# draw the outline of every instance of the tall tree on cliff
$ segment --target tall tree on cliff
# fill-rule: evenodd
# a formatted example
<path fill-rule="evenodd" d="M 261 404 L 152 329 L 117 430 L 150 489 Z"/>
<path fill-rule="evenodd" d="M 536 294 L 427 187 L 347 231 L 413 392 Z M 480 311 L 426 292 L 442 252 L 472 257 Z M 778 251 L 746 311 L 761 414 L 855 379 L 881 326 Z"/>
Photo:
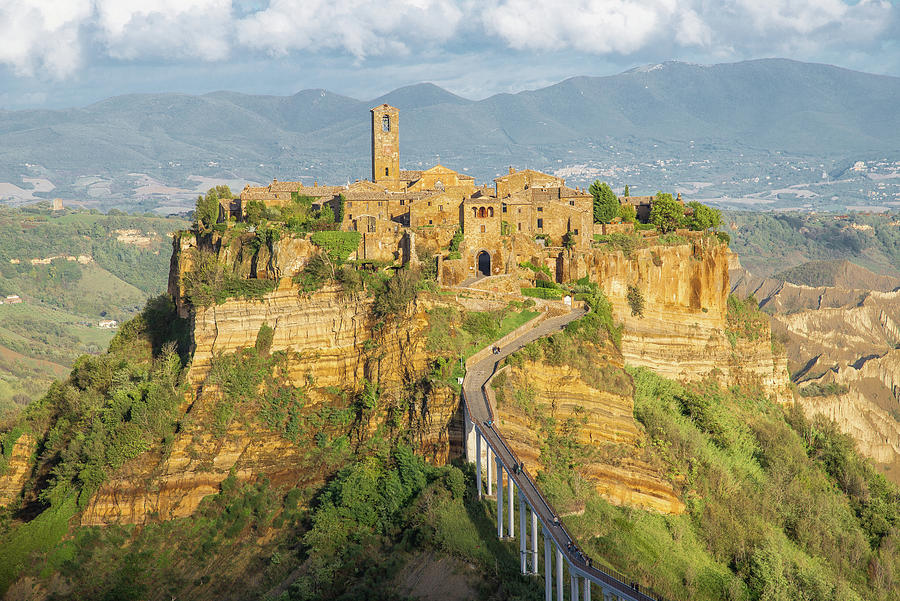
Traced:
<path fill-rule="evenodd" d="M 617 216 L 619 209 L 619 203 L 617 197 L 608 184 L 595 180 L 589 188 L 589 192 L 593 195 L 593 206 L 594 222 L 599 223 L 608 223 Z"/>
<path fill-rule="evenodd" d="M 653 201 L 649 221 L 662 233 L 667 233 L 673 231 L 682 223 L 683 217 L 683 208 L 681 204 L 673 198 L 671 194 L 667 193 L 658 192 Z"/>
<path fill-rule="evenodd" d="M 195 211 L 195 218 L 199 229 L 206 231 L 210 230 L 216 224 L 219 214 L 219 198 L 230 199 L 231 193 L 227 186 L 221 186 L 216 188 L 210 188 L 205 196 L 198 196 Z"/>

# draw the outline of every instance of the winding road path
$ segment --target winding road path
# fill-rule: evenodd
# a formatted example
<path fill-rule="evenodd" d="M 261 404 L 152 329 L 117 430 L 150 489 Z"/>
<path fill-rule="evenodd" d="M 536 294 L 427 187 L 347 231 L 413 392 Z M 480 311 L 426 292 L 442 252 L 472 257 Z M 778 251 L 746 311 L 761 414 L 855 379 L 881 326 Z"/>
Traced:
<path fill-rule="evenodd" d="M 515 468 L 521 464 L 515 454 L 506 443 L 498 427 L 484 387 L 489 378 L 493 375 L 504 358 L 533 341 L 561 330 L 569 323 L 585 315 L 585 310 L 579 309 L 562 316 L 548 319 L 500 349 L 499 354 L 491 354 L 467 368 L 463 386 L 463 396 L 469 416 L 475 429 L 485 440 L 502 463 L 509 477 L 530 508 L 537 514 L 544 528 L 544 532 L 552 537 L 558 551 L 565 556 L 570 572 L 597 584 L 606 592 L 611 592 L 620 598 L 635 601 L 654 601 L 654 598 L 642 593 L 634 587 L 601 570 L 592 567 L 577 547 L 575 542 L 527 472 Z M 562 573 L 558 567 L 557 579 Z M 591 598 L 588 591 L 584 599 Z"/>

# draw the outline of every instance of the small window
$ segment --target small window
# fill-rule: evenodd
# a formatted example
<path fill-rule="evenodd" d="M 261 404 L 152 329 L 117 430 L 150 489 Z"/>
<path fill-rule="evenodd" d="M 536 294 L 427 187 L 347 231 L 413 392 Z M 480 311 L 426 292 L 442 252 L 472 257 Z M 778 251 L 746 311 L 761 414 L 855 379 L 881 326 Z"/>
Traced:
<path fill-rule="evenodd" d="M 577 229 L 575 229 L 574 232 L 575 235 L 578 235 L 579 234 L 579 230 Z"/>
<path fill-rule="evenodd" d="M 502 213 L 506 213 L 507 211 L 507 206 L 504 202 L 502 205 Z"/>
<path fill-rule="evenodd" d="M 576 201 L 572 200 L 568 203 L 572 206 L 575 206 L 575 202 Z"/>
<path fill-rule="evenodd" d="M 543 207 L 539 206 L 537 209 L 538 212 L 542 212 L 543 211 Z"/>
<path fill-rule="evenodd" d="M 494 211 L 493 207 L 488 207 L 488 215 L 489 217 L 493 217 L 494 215 Z"/>
<path fill-rule="evenodd" d="M 443 211 L 443 206 L 441 205 L 439 205 L 439 211 L 443 212 L 441 211 Z"/>
<path fill-rule="evenodd" d="M 382 201 L 378 201 L 378 206 L 381 207 L 382 205 Z"/>
<path fill-rule="evenodd" d="M 352 214 L 348 214 L 348 219 L 350 220 L 354 219 L 353 218 Z"/>
<path fill-rule="evenodd" d="M 521 214 L 522 210 L 521 208 L 518 208 L 518 214 Z"/>
<path fill-rule="evenodd" d="M 390 116 L 388 115 L 383 115 L 382 120 L 382 131 L 385 132 L 389 132 L 390 130 Z"/>
<path fill-rule="evenodd" d="M 429 220 L 428 222 L 430 226 L 431 225 L 433 224 L 433 220 Z"/>
<path fill-rule="evenodd" d="M 405 205 L 405 199 L 400 199 L 400 205 L 403 206 Z"/>
<path fill-rule="evenodd" d="M 389 176 L 389 168 L 387 167 L 385 167 L 385 176 Z"/>
<path fill-rule="evenodd" d="M 432 203 L 430 200 L 428 203 L 429 208 L 431 205 L 432 207 Z"/>
<path fill-rule="evenodd" d="M 486 227 L 485 225 L 481 225 L 480 228 L 481 233 L 485 233 L 486 231 Z"/>
<path fill-rule="evenodd" d="M 543 227 L 543 219 L 539 218 L 537 221 L 537 225 L 538 229 L 542 229 Z"/>
<path fill-rule="evenodd" d="M 520 221 L 518 224 L 518 231 L 522 231 L 522 224 Z"/>
<path fill-rule="evenodd" d="M 349 200 L 346 204 L 347 207 L 350 208 L 352 207 L 352 202 L 350 201 Z"/>

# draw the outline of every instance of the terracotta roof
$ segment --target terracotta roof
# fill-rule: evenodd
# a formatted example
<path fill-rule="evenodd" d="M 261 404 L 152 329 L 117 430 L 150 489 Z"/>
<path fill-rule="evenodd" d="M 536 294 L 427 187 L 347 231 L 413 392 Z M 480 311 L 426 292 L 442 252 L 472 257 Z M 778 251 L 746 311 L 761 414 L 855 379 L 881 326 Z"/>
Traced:
<path fill-rule="evenodd" d="M 423 171 L 421 170 L 401 170 L 400 172 L 399 179 L 402 181 L 408 181 L 410 182 L 415 181 L 421 178 Z"/>

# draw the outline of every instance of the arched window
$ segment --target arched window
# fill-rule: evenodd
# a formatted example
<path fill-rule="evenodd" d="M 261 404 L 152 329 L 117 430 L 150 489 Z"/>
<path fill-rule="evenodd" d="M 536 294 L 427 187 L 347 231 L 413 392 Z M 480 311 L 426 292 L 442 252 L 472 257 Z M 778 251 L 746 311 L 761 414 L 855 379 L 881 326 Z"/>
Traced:
<path fill-rule="evenodd" d="M 486 211 L 485 207 L 480 207 L 478 213 L 478 217 L 483 218 L 486 216 Z"/>
<path fill-rule="evenodd" d="M 476 207 L 472 207 L 473 211 L 473 217 L 478 217 L 478 208 Z"/>
<path fill-rule="evenodd" d="M 444 184 L 439 180 L 437 180 L 435 184 L 435 189 L 440 190 L 444 190 Z"/>
<path fill-rule="evenodd" d="M 494 215 L 494 211 L 493 207 L 489 207 L 488 210 L 488 215 L 489 217 L 493 217 Z"/>
<path fill-rule="evenodd" d="M 390 132 L 390 116 L 388 115 L 383 115 L 382 120 L 382 128 L 383 132 Z"/>

